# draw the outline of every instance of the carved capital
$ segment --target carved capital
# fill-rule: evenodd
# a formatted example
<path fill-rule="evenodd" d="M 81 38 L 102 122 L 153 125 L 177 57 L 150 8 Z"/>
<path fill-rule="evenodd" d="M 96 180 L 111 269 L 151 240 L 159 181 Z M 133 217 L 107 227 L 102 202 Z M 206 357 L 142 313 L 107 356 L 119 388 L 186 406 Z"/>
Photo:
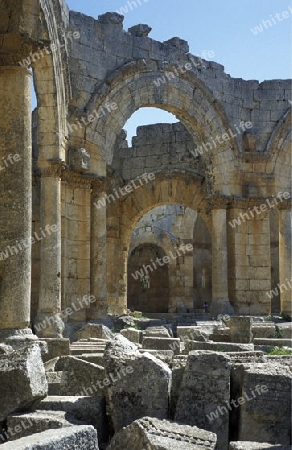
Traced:
<path fill-rule="evenodd" d="M 92 176 L 86 174 L 78 173 L 69 170 L 65 170 L 62 175 L 62 181 L 66 182 L 67 186 L 73 189 L 81 189 L 90 190 L 91 188 L 92 180 Z"/>
<path fill-rule="evenodd" d="M 107 179 L 98 177 L 93 180 L 92 181 L 92 186 L 91 184 L 92 189 L 91 194 L 91 198 L 93 203 L 98 201 L 101 196 L 104 196 L 104 194 L 106 191 L 106 180 Z"/>
<path fill-rule="evenodd" d="M 40 169 L 41 175 L 43 177 L 57 178 L 61 178 L 62 176 L 62 174 L 66 167 L 65 163 L 61 161 L 49 161 L 50 163 L 50 165 L 46 167 L 44 167 Z"/>
<path fill-rule="evenodd" d="M 210 198 L 208 201 L 209 208 L 212 210 L 219 209 L 227 209 L 227 208 L 229 205 L 231 200 L 229 197 L 219 196 L 218 197 Z"/>
<path fill-rule="evenodd" d="M 292 202 L 291 199 L 286 200 L 281 202 L 278 202 L 277 208 L 278 210 L 282 210 L 291 211 L 292 206 Z"/>

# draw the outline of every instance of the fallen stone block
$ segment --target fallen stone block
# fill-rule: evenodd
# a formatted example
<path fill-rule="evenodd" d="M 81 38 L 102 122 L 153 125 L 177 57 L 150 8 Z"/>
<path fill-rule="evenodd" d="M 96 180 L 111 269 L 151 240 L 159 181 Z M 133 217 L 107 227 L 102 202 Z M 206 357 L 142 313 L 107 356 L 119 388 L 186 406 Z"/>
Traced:
<path fill-rule="evenodd" d="M 229 356 L 231 360 L 232 364 L 239 363 L 248 363 L 253 362 L 258 363 L 263 362 L 267 362 L 267 356 L 261 351 L 255 351 L 253 352 L 226 352 Z"/>
<path fill-rule="evenodd" d="M 136 344 L 138 344 L 142 342 L 142 331 L 131 327 L 121 330 L 121 335 L 128 339 L 130 341 Z"/>
<path fill-rule="evenodd" d="M 278 323 L 276 326 L 276 332 L 279 338 L 288 339 L 292 339 L 292 322 L 287 322 L 289 323 Z"/>
<path fill-rule="evenodd" d="M 271 339 L 257 338 L 255 339 L 254 340 L 254 345 L 263 346 L 282 347 L 288 347 L 292 348 L 292 339 Z"/>
<path fill-rule="evenodd" d="M 185 342 L 190 340 L 201 341 L 207 341 L 208 339 L 208 335 L 202 331 L 200 327 L 194 326 L 196 327 L 186 326 L 178 326 L 177 329 L 177 336 L 181 341 Z"/>
<path fill-rule="evenodd" d="M 84 327 L 75 332 L 74 337 L 76 340 L 85 339 L 95 338 L 104 339 L 112 339 L 114 335 L 113 334 L 109 328 L 101 324 L 89 323 L 87 323 Z"/>
<path fill-rule="evenodd" d="M 150 337 L 146 337 L 144 338 L 143 339 L 142 346 L 144 349 L 163 350 L 172 350 L 175 354 L 179 354 L 180 352 L 180 347 L 181 343 L 180 339 L 176 338 L 164 338 Z"/>
<path fill-rule="evenodd" d="M 263 325 L 256 323 L 257 324 L 253 324 L 252 327 L 253 338 L 275 338 L 276 336 L 276 329 L 275 324 L 263 324 Z"/>
<path fill-rule="evenodd" d="M 179 391 L 179 396 L 176 408 L 175 417 L 176 422 L 198 427 L 212 432 L 216 434 L 218 439 L 217 446 L 219 450 L 228 450 L 229 425 L 229 413 L 223 414 L 216 420 L 213 419 L 213 413 L 218 407 L 218 405 L 224 405 L 229 401 L 231 361 L 229 356 L 219 352 L 203 351 L 192 351 L 189 355 L 187 361 Z"/>
<path fill-rule="evenodd" d="M 148 416 L 134 422 L 116 434 L 109 445 L 108 450 L 120 450 L 124 449 L 143 450 L 192 450 L 196 449 L 205 450 L 215 450 L 216 440 L 216 435 L 205 430 L 194 427 L 187 426 L 164 420 L 159 420 Z"/>
<path fill-rule="evenodd" d="M 135 420 L 148 415 L 160 419 L 164 419 L 168 417 L 168 407 L 171 379 L 171 371 L 167 365 L 147 352 L 143 354 L 140 353 L 135 345 L 120 335 L 116 335 L 115 340 L 108 344 L 104 357 L 106 374 L 111 381 L 106 390 L 107 394 L 107 405 L 114 430 L 117 431 L 123 427 L 128 425 Z"/>
<path fill-rule="evenodd" d="M 143 354 L 144 353 L 146 352 L 152 355 L 158 359 L 169 365 L 171 364 L 174 354 L 175 353 L 171 350 L 157 350 L 143 349 L 139 349 L 139 352 Z"/>
<path fill-rule="evenodd" d="M 146 330 L 143 331 L 143 339 L 146 337 L 154 337 L 165 338 L 169 338 L 171 337 L 169 331 L 166 327 L 162 326 L 158 326 L 156 327 L 147 327 Z"/>
<path fill-rule="evenodd" d="M 228 318 L 226 325 L 230 328 L 231 342 L 234 343 L 248 343 L 252 342 L 252 321 L 251 317 L 247 316 L 233 316 Z"/>
<path fill-rule="evenodd" d="M 42 360 L 40 348 L 38 343 L 31 343 L 20 349 L 8 354 L 0 355 L 0 421 L 3 421 L 8 415 L 18 411 L 27 411 L 37 405 L 39 401 L 47 395 L 48 389 L 44 366 Z"/>
<path fill-rule="evenodd" d="M 108 423 L 106 413 L 106 406 L 105 397 L 96 396 L 88 397 L 62 396 L 49 396 L 40 402 L 38 409 L 45 411 L 64 411 L 70 418 L 72 417 L 77 420 L 93 426 L 97 429 L 99 443 L 106 443 L 108 439 Z"/>
<path fill-rule="evenodd" d="M 266 355 L 265 358 L 267 361 L 268 363 L 268 361 L 276 363 L 290 367 L 292 371 L 292 354 L 290 355 Z"/>
<path fill-rule="evenodd" d="M 245 441 L 246 442 L 241 441 L 239 442 L 230 442 L 229 450 L 291 450 L 291 446 L 287 446 L 277 445 L 266 443 L 253 442 Z"/>
<path fill-rule="evenodd" d="M 254 351 L 254 344 L 228 343 L 224 342 L 224 343 L 211 342 L 187 341 L 185 345 L 185 352 L 188 353 L 194 350 L 208 350 L 216 352 L 247 352 Z"/>
<path fill-rule="evenodd" d="M 63 450 L 67 449 L 74 450 L 98 450 L 97 431 L 91 426 L 71 426 L 71 427 L 54 430 L 48 430 L 41 433 L 37 433 L 30 436 L 24 437 L 16 441 L 9 442 L 2 445 L 2 450 Z"/>
<path fill-rule="evenodd" d="M 104 368 L 95 364 L 87 362 L 73 356 L 69 356 L 65 358 L 60 385 L 60 395 L 64 396 L 68 395 L 69 396 L 89 396 L 93 395 L 95 396 L 104 395 L 104 391 L 105 385 L 104 386 L 105 375 Z"/>
<path fill-rule="evenodd" d="M 230 329 L 228 328 L 218 328 L 217 330 L 216 328 L 212 334 L 210 334 L 209 339 L 215 342 L 231 342 L 231 336 Z"/>
<path fill-rule="evenodd" d="M 249 440 L 257 442 L 269 442 L 273 444 L 279 444 L 286 445 L 290 444 L 291 432 L 290 433 L 291 419 L 291 391 L 292 373 L 287 366 L 270 363 L 258 363 L 236 364 L 232 367 L 231 374 L 231 397 L 236 403 L 230 412 L 231 434 L 231 441 L 244 441 Z"/>
<path fill-rule="evenodd" d="M 23 414 L 15 414 L 7 417 L 7 426 L 9 441 L 20 439 L 20 438 L 45 431 L 49 429 L 57 429 L 74 425 L 86 425 L 86 423 L 78 420 L 73 417 L 68 417 L 65 412 L 57 411 L 50 411 L 46 412 L 42 411 L 35 411 L 35 412 Z"/>

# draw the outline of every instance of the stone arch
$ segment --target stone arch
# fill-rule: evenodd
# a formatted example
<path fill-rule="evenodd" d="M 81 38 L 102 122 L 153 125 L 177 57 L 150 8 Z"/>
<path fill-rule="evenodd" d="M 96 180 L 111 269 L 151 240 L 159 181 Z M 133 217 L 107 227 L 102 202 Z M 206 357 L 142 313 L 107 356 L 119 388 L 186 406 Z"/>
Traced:
<path fill-rule="evenodd" d="M 204 180 L 202 176 L 191 173 L 178 171 L 166 172 L 155 172 L 155 180 L 136 190 L 123 199 L 122 205 L 121 232 L 123 245 L 128 247 L 131 235 L 137 221 L 147 212 L 157 206 L 168 204 L 179 204 L 194 210 L 201 209 L 208 209 L 205 202 L 207 195 L 204 184 Z"/>
<path fill-rule="evenodd" d="M 47 165 L 47 160 L 62 161 L 66 161 L 66 140 L 64 139 L 67 134 L 67 127 L 66 123 L 69 98 L 69 93 L 68 89 L 69 83 L 66 48 L 68 44 L 65 36 L 66 24 L 63 20 L 62 10 L 66 7 L 61 1 L 53 2 L 49 0 L 40 0 L 41 16 L 41 31 L 42 39 L 46 39 L 49 45 L 53 43 L 60 43 L 55 51 L 53 51 L 49 54 L 43 53 L 44 55 L 32 63 L 34 78 L 35 89 L 38 103 L 37 116 L 37 123 L 38 131 L 37 135 L 38 151 L 38 165 L 43 167 Z"/>
<path fill-rule="evenodd" d="M 203 177 L 184 171 L 155 172 L 155 180 L 154 180 L 124 197 L 118 206 L 113 204 L 107 209 L 107 221 L 108 225 L 107 238 L 107 254 L 110 258 L 107 262 L 108 283 L 108 294 L 109 309 L 114 313 L 119 313 L 125 311 L 126 307 L 127 291 L 127 263 L 128 255 L 132 233 L 139 219 L 146 213 L 157 206 L 169 204 L 178 204 L 198 211 L 208 217 L 208 224 L 211 228 L 211 219 L 207 202 L 207 194 L 205 189 Z"/>
<path fill-rule="evenodd" d="M 86 114 L 92 114 L 94 110 L 100 118 L 83 129 L 79 131 L 81 139 L 85 140 L 90 149 L 95 144 L 108 164 L 112 163 L 114 145 L 118 135 L 126 122 L 136 110 L 142 107 L 150 106 L 160 108 L 172 113 L 180 120 L 189 131 L 198 146 L 202 145 L 224 134 L 229 128 L 233 128 L 223 108 L 218 101 L 213 99 L 212 92 L 193 73 L 187 72 L 177 79 L 172 79 L 158 87 L 154 82 L 167 73 L 159 68 L 156 62 L 149 60 L 137 60 L 126 64 L 112 73 L 92 96 L 85 109 Z M 225 191 L 228 195 L 232 181 L 232 177 L 235 173 L 234 158 L 228 157 L 230 168 L 227 180 L 226 163 L 223 157 L 226 153 L 238 155 L 239 151 L 239 143 L 232 137 L 229 141 L 203 152 L 202 157 L 208 160 L 212 157 L 216 189 L 220 190 L 223 185 Z M 174 70 L 176 66 L 169 65 L 167 72 Z M 111 109 L 111 105 L 116 105 L 115 109 Z M 106 113 L 107 109 L 112 111 Z"/>
<path fill-rule="evenodd" d="M 266 152 L 270 155 L 270 162 L 268 165 L 269 169 L 269 173 L 273 173 L 275 177 L 275 188 L 279 190 L 289 189 L 291 176 L 292 164 L 291 152 L 292 136 L 292 129 L 291 125 L 292 117 L 292 110 L 290 107 L 289 109 L 275 127 L 266 148 Z"/>

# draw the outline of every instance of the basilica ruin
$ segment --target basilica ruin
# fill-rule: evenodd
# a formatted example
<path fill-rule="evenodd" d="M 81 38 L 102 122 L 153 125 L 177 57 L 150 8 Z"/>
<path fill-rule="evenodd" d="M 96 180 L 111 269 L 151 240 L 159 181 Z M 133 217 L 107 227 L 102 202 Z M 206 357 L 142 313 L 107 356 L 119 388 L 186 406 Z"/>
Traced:
<path fill-rule="evenodd" d="M 191 54 L 187 42 L 176 36 L 162 43 L 151 39 L 151 26 L 142 23 L 124 30 L 122 15 L 112 11 L 95 18 L 69 10 L 64 0 L 0 0 L 0 311 L 0 445 L 3 449 L 154 450 L 250 450 L 291 448 L 291 346 L 292 287 L 291 216 L 291 80 L 247 81 L 226 74 L 222 65 Z M 124 125 L 138 109 L 150 106 L 175 114 L 178 122 L 140 126 L 129 144 Z M 32 110 L 33 85 L 38 105 Z"/>

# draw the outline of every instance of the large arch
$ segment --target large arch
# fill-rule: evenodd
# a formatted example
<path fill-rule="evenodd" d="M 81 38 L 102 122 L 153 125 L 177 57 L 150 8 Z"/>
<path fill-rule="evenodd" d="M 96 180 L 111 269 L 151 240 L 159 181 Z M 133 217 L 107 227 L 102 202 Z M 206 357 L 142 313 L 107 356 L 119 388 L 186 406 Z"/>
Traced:
<path fill-rule="evenodd" d="M 218 136 L 222 136 L 229 128 L 234 130 L 233 124 L 229 121 L 223 108 L 218 101 L 214 99 L 210 90 L 192 73 L 188 72 L 157 87 L 155 81 L 164 76 L 166 72 L 161 70 L 154 61 L 138 60 L 126 64 L 111 74 L 92 96 L 83 113 L 89 116 L 94 111 L 101 117 L 87 126 L 74 131 L 72 135 L 72 141 L 75 142 L 79 139 L 89 150 L 95 147 L 110 166 L 113 156 L 114 145 L 119 134 L 124 125 L 134 112 L 143 107 L 157 107 L 173 113 L 184 125 L 188 129 L 198 146 L 205 144 Z M 231 185 L 238 186 L 238 181 L 233 183 L 236 171 L 234 166 L 236 157 L 239 153 L 239 144 L 234 136 L 227 141 L 217 145 L 210 145 L 207 150 L 203 148 L 202 156 L 208 163 L 212 159 L 215 190 L 223 190 L 226 195 L 231 194 Z M 175 70 L 175 66 L 169 66 L 168 71 Z M 230 166 L 226 171 L 226 163 Z"/>
<path fill-rule="evenodd" d="M 287 189 L 287 186 L 291 186 L 292 157 L 291 156 L 292 134 L 292 129 L 291 125 L 292 121 L 292 110 L 290 107 L 289 110 L 285 113 L 281 119 L 276 125 L 265 150 L 270 158 L 267 165 L 267 173 L 270 173 L 274 175 L 275 190 Z"/>
<path fill-rule="evenodd" d="M 199 211 L 207 217 L 208 227 L 212 228 L 211 218 L 204 181 L 202 176 L 180 171 L 159 172 L 155 173 L 155 180 L 134 191 L 126 196 L 119 202 L 111 203 L 107 208 L 107 262 L 108 296 L 109 309 L 114 313 L 125 312 L 127 301 L 127 263 L 132 233 L 139 219 L 146 213 L 157 206 L 169 204 L 178 204 Z"/>

